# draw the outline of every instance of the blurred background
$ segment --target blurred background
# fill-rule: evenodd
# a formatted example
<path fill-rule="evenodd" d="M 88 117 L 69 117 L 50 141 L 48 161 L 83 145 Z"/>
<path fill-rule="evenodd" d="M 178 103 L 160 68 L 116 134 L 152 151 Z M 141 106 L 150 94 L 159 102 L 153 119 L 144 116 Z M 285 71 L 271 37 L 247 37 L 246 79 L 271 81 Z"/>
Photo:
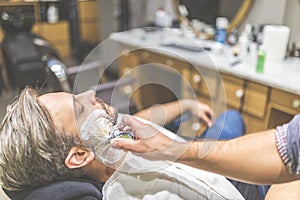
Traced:
<path fill-rule="evenodd" d="M 243 38 L 244 31 L 251 35 L 251 41 L 258 45 L 262 44 L 261 36 L 264 25 L 277 25 L 289 27 L 288 40 L 285 45 L 284 58 L 291 57 L 296 58 L 300 57 L 300 0 L 231 0 L 230 2 L 219 0 L 133 0 L 39 0 L 20 1 L 14 0 L 11 1 L 0 1 L 0 20 L 1 24 L 0 31 L 1 50 L 0 61 L 0 119 L 2 119 L 5 113 L 6 106 L 11 100 L 26 85 L 43 88 L 42 92 L 63 91 L 77 92 L 94 87 L 93 82 L 73 88 L 75 78 L 78 72 L 86 73 L 85 77 L 98 76 L 99 81 L 94 85 L 108 83 L 114 87 L 121 76 L 122 58 L 111 62 L 112 55 L 120 55 L 120 50 L 117 42 L 102 43 L 101 48 L 97 49 L 97 53 L 89 54 L 97 45 L 106 40 L 114 33 L 140 28 L 149 32 L 157 30 L 148 28 L 174 28 L 183 30 L 185 25 L 192 29 L 194 36 L 204 40 L 210 40 L 219 42 L 216 36 L 221 29 L 226 29 L 225 45 L 232 47 L 239 46 Z M 271 108 L 271 85 L 266 84 L 266 90 L 253 89 L 267 95 L 262 99 L 267 103 L 262 112 L 257 115 L 247 111 L 245 96 L 240 100 L 236 108 L 234 103 L 230 106 L 246 113 L 245 117 L 252 123 L 261 121 L 261 118 L 269 118 L 258 128 L 266 128 L 289 119 L 295 112 L 288 109 Z M 174 96 L 161 88 L 154 86 L 145 89 L 146 93 L 155 90 L 159 97 L 139 97 L 138 100 L 129 112 L 133 113 L 150 105 L 174 100 Z M 274 87 L 295 96 L 295 99 L 299 99 L 299 92 L 292 89 L 280 88 L 277 83 Z M 109 94 L 101 93 L 109 102 Z M 122 109 L 121 101 L 114 103 Z M 278 118 L 272 118 L 272 114 L 282 116 Z M 198 78 L 191 73 L 190 77 L 194 77 L 193 81 Z M 3 193 L 0 199 L 7 199 Z M 247 77 L 241 77 L 248 83 Z M 103 89 L 99 88 L 99 95 Z M 295 102 L 297 110 L 299 105 Z M 240 55 L 243 50 L 239 49 Z M 256 83 L 262 84 L 260 80 Z M 146 95 L 143 91 L 139 93 Z M 89 60 L 84 60 L 89 56 Z M 103 72 L 105 76 L 100 76 Z M 129 81 L 125 85 L 133 82 Z M 299 60 L 295 61 L 299 64 Z M 83 63 L 83 67 L 79 66 Z"/>

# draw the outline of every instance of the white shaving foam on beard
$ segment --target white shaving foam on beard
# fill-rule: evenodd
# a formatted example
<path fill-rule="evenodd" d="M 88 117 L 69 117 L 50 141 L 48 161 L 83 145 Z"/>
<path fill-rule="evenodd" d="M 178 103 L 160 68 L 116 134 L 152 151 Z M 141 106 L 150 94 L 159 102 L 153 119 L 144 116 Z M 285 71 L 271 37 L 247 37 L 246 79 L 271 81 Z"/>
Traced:
<path fill-rule="evenodd" d="M 83 142 L 86 148 L 94 153 L 96 159 L 107 165 L 112 165 L 122 159 L 125 154 L 123 150 L 118 149 L 111 147 L 110 142 L 109 143 L 110 138 L 109 134 L 114 127 L 114 125 L 110 119 L 111 117 L 103 110 L 96 109 L 90 114 L 86 120 L 82 125 L 80 129 L 80 135 Z M 119 115 L 118 120 L 119 122 L 120 120 Z"/>

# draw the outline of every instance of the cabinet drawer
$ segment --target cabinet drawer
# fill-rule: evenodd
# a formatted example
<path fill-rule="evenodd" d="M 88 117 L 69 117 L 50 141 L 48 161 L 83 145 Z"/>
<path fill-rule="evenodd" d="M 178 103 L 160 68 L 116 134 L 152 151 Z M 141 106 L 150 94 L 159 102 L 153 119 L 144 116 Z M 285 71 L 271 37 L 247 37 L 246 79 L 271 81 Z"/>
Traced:
<path fill-rule="evenodd" d="M 45 38 L 51 42 L 58 41 L 63 41 L 67 40 L 68 41 L 70 40 L 69 27 L 67 21 L 60 21 L 60 22 L 52 24 L 48 23 L 44 23 L 40 26 L 41 30 L 41 35 Z"/>
<path fill-rule="evenodd" d="M 242 101 L 244 96 L 244 80 L 234 77 L 223 74 L 222 73 L 222 77 L 225 91 L 225 95 L 227 95 L 222 99 L 226 100 L 226 104 L 231 108 L 238 109 L 238 110 L 241 109 L 242 105 Z"/>
<path fill-rule="evenodd" d="M 1 43 L 4 37 L 4 33 L 1 27 L 0 28 L 0 41 Z"/>
<path fill-rule="evenodd" d="M 79 18 L 82 19 L 94 18 L 98 18 L 98 13 L 100 8 L 98 2 L 99 1 L 93 0 L 95 1 L 78 1 L 78 6 Z"/>
<path fill-rule="evenodd" d="M 59 54 L 62 58 L 66 58 L 70 57 L 71 53 L 70 46 L 69 44 L 62 44 L 58 45 L 55 45 L 55 47 Z"/>
<path fill-rule="evenodd" d="M 265 120 L 263 119 L 259 119 L 261 118 L 254 117 L 251 115 L 249 115 L 245 113 L 243 113 L 243 119 L 245 123 L 246 128 L 246 132 L 247 134 L 250 133 L 255 133 L 263 131 L 267 129 L 265 126 Z"/>
<path fill-rule="evenodd" d="M 191 68 L 190 72 L 190 76 L 189 81 L 191 85 L 191 86 L 196 93 L 198 94 L 200 93 L 201 85 L 202 78 L 201 74 L 196 70 L 197 69 Z"/>
<path fill-rule="evenodd" d="M 99 36 L 98 23 L 97 21 L 88 21 L 90 22 L 81 23 L 80 26 L 80 31 L 81 37 L 84 41 L 95 42 L 99 42 L 100 38 Z"/>
<path fill-rule="evenodd" d="M 298 95 L 287 92 L 277 89 L 273 89 L 271 90 L 270 101 L 273 103 L 278 104 L 286 108 L 287 112 L 291 114 L 295 114 L 300 112 L 300 95 Z"/>
<path fill-rule="evenodd" d="M 33 24 L 31 31 L 36 34 L 39 35 L 41 34 L 41 24 L 37 23 Z"/>
<path fill-rule="evenodd" d="M 199 90 L 200 95 L 203 96 L 213 99 L 215 99 L 218 97 L 219 81 L 219 72 L 208 70 L 201 70 L 201 80 Z"/>
<path fill-rule="evenodd" d="M 142 53 L 141 51 L 141 59 L 143 64 L 156 64 L 161 65 L 161 66 L 171 70 L 171 69 L 175 69 L 178 73 L 181 73 L 181 70 L 185 68 L 189 68 L 190 66 L 189 64 L 181 60 L 166 56 L 162 55 L 161 55 L 147 51 L 143 51 Z"/>
<path fill-rule="evenodd" d="M 248 82 L 245 94 L 244 102 L 243 111 L 259 118 L 264 118 L 267 106 L 269 92 L 269 88 L 266 86 L 261 85 L 256 83 L 250 82 Z"/>
<path fill-rule="evenodd" d="M 120 76 L 121 76 L 128 72 L 139 65 L 140 64 L 139 57 L 139 52 L 137 51 L 131 51 L 128 49 L 124 49 L 123 51 L 122 49 L 121 55 L 119 61 L 119 72 Z"/>

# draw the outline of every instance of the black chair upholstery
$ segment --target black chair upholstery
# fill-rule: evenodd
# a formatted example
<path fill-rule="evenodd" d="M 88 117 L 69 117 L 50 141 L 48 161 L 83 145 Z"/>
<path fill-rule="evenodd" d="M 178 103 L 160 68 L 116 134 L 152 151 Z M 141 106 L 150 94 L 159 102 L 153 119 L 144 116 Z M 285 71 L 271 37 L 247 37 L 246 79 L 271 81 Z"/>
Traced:
<path fill-rule="evenodd" d="M 41 54 L 37 49 L 33 42 L 36 37 L 35 35 L 31 33 L 31 29 L 35 21 L 33 9 L 34 9 L 32 5 L 23 6 L 14 5 L 16 6 L 7 5 L 5 6 L 1 6 L 0 11 L 0 21 L 1 27 L 4 32 L 4 37 L 1 43 L 1 48 L 3 55 L 5 65 L 9 80 L 12 86 L 21 89 L 27 85 L 36 86 L 41 86 L 45 81 L 45 75 L 44 64 L 41 60 Z"/>
<path fill-rule="evenodd" d="M 8 35 L 6 34 L 2 42 L 1 46 L 4 59 L 8 76 L 12 86 L 17 87 L 21 89 L 28 85 L 35 86 L 43 84 L 45 81 L 45 75 L 44 64 L 41 60 L 41 56 L 33 44 L 34 36 L 26 32 L 20 32 L 12 34 Z"/>
<path fill-rule="evenodd" d="M 39 187 L 27 190 L 21 191 L 12 191 L 4 190 L 7 196 L 13 200 L 102 200 L 103 196 L 102 195 L 102 188 L 105 183 L 100 183 L 89 180 L 68 180 L 64 181 L 60 181 Z"/>

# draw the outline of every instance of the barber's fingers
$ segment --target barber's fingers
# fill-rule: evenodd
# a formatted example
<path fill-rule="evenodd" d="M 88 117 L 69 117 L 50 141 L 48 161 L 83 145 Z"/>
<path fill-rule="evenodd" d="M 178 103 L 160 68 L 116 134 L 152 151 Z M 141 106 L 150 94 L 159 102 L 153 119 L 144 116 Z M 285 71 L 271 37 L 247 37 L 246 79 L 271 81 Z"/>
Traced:
<path fill-rule="evenodd" d="M 141 121 L 136 119 L 135 117 L 128 115 L 124 115 L 124 118 L 123 116 L 122 121 L 123 125 L 131 127 L 133 129 L 138 129 L 143 127 L 147 125 L 146 124 L 142 122 Z"/>
<path fill-rule="evenodd" d="M 200 117 L 210 128 L 213 124 L 214 120 L 214 113 L 212 109 L 207 105 L 205 105 L 202 107 L 202 111 L 200 115 Z"/>
<path fill-rule="evenodd" d="M 212 108 L 209 106 L 205 104 L 202 104 L 202 107 L 199 109 L 201 109 L 203 113 L 205 113 L 210 116 L 214 116 L 214 112 Z"/>
<path fill-rule="evenodd" d="M 203 113 L 201 117 L 202 120 L 206 123 L 208 127 L 211 127 L 213 125 L 214 121 L 214 116 L 212 114 L 208 113 Z"/>
<path fill-rule="evenodd" d="M 141 146 L 137 143 L 139 143 L 139 140 L 134 140 L 121 138 L 111 139 L 111 145 L 114 147 L 122 149 L 127 151 L 143 153 L 147 151 L 144 150 L 144 146 Z"/>
<path fill-rule="evenodd" d="M 144 123 L 139 120 L 138 120 L 134 117 L 129 115 L 125 115 L 122 120 L 123 125 L 129 129 L 133 132 L 136 138 L 149 138 L 153 136 L 154 136 L 159 133 L 159 131 L 151 126 L 152 125 L 146 124 Z"/>

